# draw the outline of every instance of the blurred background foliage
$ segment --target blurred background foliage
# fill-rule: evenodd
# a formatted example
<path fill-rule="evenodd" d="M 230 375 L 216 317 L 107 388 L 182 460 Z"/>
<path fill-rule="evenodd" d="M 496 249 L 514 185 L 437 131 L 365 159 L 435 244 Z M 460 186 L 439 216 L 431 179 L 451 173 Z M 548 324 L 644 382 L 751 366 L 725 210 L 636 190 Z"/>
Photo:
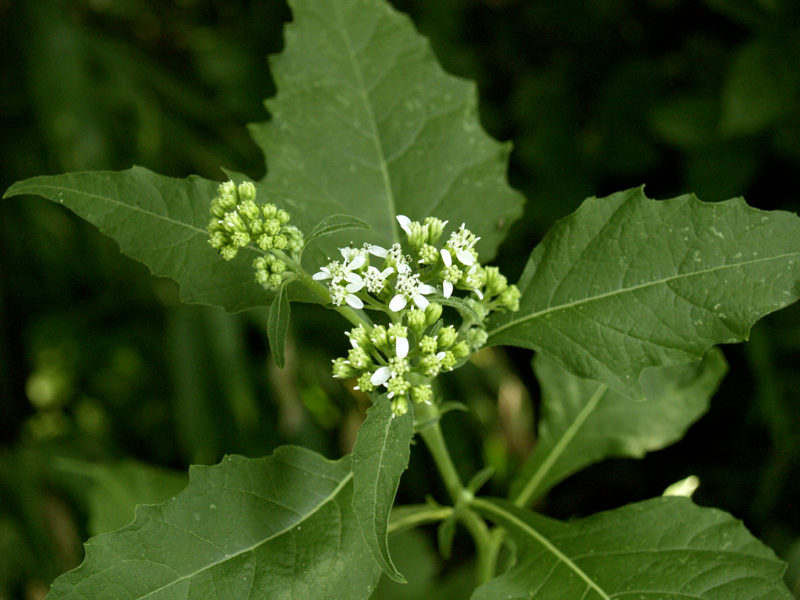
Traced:
<path fill-rule="evenodd" d="M 14 199 L 0 208 L 0 599 L 40 599 L 54 577 L 82 560 L 81 541 L 130 521 L 135 503 L 162 501 L 182 489 L 189 463 L 217 463 L 226 452 L 262 457 L 284 442 L 302 444 L 333 457 L 349 451 L 367 402 L 329 376 L 330 360 L 345 349 L 344 326 L 314 307 L 295 307 L 287 368 L 279 372 L 270 361 L 263 310 L 230 316 L 208 307 L 179 305 L 174 283 L 152 277 L 144 267 L 120 255 L 117 245 L 60 207 L 37 198 Z M 743 194 L 757 208 L 798 210 L 797 177 L 800 159 L 800 3 L 788 0 L 393 0 L 427 37 L 447 71 L 478 81 L 482 120 L 492 136 L 514 142 L 509 180 L 529 198 L 524 217 L 514 226 L 499 263 L 516 280 L 531 249 L 555 221 L 573 211 L 583 199 L 647 183 L 648 196 L 663 199 L 691 191 L 709 202 Z M 0 0 L 0 157 L 0 189 L 29 176 L 79 170 L 125 169 L 135 164 L 178 178 L 194 173 L 220 181 L 223 167 L 259 178 L 266 172 L 262 155 L 246 134 L 245 123 L 266 119 L 262 99 L 274 93 L 264 57 L 281 49 L 283 24 L 291 15 L 280 0 Z M 660 494 L 667 485 L 694 473 L 702 480 L 695 501 L 729 510 L 790 563 L 787 581 L 800 597 L 800 309 L 793 307 L 764 319 L 748 344 L 723 349 L 733 368 L 708 411 L 681 443 L 641 460 L 607 460 L 559 485 L 539 509 L 558 517 L 579 516 Z M 499 495 L 532 445 L 538 393 L 527 352 L 486 350 L 444 384 L 473 411 L 448 415 L 443 424 L 465 478 L 488 462 L 497 470 L 486 490 Z M 470 548 L 467 539 L 457 538 L 454 562 L 441 572 L 428 535 L 411 532 L 394 553 L 402 571 L 420 573 L 411 589 L 382 585 L 375 597 L 465 598 Z M 415 447 L 399 500 L 421 503 L 435 478 L 428 456 Z"/>

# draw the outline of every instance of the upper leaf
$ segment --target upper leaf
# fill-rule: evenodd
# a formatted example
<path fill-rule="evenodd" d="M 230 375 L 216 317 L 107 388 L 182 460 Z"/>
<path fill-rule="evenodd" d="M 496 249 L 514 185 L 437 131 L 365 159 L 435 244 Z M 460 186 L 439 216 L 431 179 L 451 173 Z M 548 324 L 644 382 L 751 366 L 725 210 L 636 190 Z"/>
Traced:
<path fill-rule="evenodd" d="M 509 146 L 492 140 L 480 127 L 474 84 L 444 73 L 425 39 L 415 31 L 411 21 L 382 0 L 290 0 L 294 20 L 285 27 L 285 50 L 269 61 L 278 92 L 267 104 L 272 120 L 251 126 L 251 133 L 267 155 L 268 173 L 264 182 L 271 195 L 292 205 L 306 231 L 331 214 L 355 214 L 373 227 L 367 238 L 362 232 L 347 232 L 317 241 L 328 255 L 351 240 L 387 246 L 401 239 L 396 215 L 404 214 L 416 221 L 432 214 L 457 225 L 464 221 L 481 240 L 476 248 L 486 260 L 492 257 L 512 221 L 520 215 L 522 197 L 508 186 L 505 179 Z"/>
<path fill-rule="evenodd" d="M 707 410 L 708 402 L 726 371 L 726 364 L 719 349 L 711 348 L 701 362 L 646 370 L 641 377 L 647 401 L 634 402 L 599 383 L 578 378 L 541 354 L 537 354 L 532 365 L 542 388 L 542 404 L 537 443 L 512 485 L 511 495 L 520 505 L 528 505 L 566 477 L 591 464 L 609 457 L 641 457 L 647 452 L 657 450 L 680 439 L 688 427 Z"/>
<path fill-rule="evenodd" d="M 663 497 L 630 505 L 565 524 L 519 508 L 502 500 L 476 500 L 472 507 L 504 528 L 518 546 L 517 562 L 508 572 L 478 588 L 472 600 L 520 599 L 601 600 L 639 598 L 725 600 L 790 600 L 792 596 L 782 581 L 785 566 L 770 549 L 751 536 L 741 523 L 722 511 L 698 507 L 685 497 Z"/>
<path fill-rule="evenodd" d="M 84 600 L 160 598 L 180 600 L 223 596 L 234 598 L 367 598 L 377 583 L 380 572 L 362 538 L 351 507 L 353 486 L 348 459 L 332 462 L 311 451 L 296 447 L 281 447 L 268 458 L 254 459 L 232 456 L 214 467 L 191 467 L 191 482 L 184 492 L 162 505 L 137 507 L 135 522 L 119 531 L 93 538 L 86 543 L 86 559 L 80 567 L 56 579 L 47 598 Z"/>
<path fill-rule="evenodd" d="M 643 398 L 639 376 L 644 368 L 690 362 L 700 359 L 711 345 L 745 340 L 754 321 L 797 300 L 800 289 L 800 218 L 784 211 L 763 211 L 751 208 L 740 198 L 718 203 L 704 203 L 689 195 L 665 201 L 650 201 L 639 187 L 604 198 L 589 198 L 577 212 L 557 224 L 532 254 L 518 285 L 522 294 L 519 312 L 494 318 L 488 328 L 490 344 L 508 344 L 541 350 L 580 377 L 601 381 L 627 396 Z"/>
<path fill-rule="evenodd" d="M 232 312 L 269 304 L 271 297 L 256 281 L 251 261 L 258 255 L 245 249 L 233 261 L 225 262 L 209 244 L 206 227 L 210 218 L 209 209 L 212 198 L 216 195 L 218 183 L 193 176 L 182 180 L 165 177 L 139 167 L 128 170 L 120 172 L 91 172 L 35 177 L 12 185 L 3 197 L 27 194 L 35 194 L 63 204 L 117 241 L 123 253 L 147 265 L 155 275 L 169 277 L 180 284 L 181 299 L 185 302 L 215 305 Z"/>
<path fill-rule="evenodd" d="M 404 584 L 405 579 L 396 569 L 390 557 L 388 546 L 388 522 L 401 476 L 408 465 L 410 454 L 410 443 L 413 433 L 413 412 L 411 406 L 405 414 L 394 417 L 390 401 L 384 394 L 367 412 L 367 418 L 359 429 L 352 456 L 352 465 L 354 480 L 354 497 L 353 506 L 366 542 L 376 560 L 387 575 L 394 580 Z"/>

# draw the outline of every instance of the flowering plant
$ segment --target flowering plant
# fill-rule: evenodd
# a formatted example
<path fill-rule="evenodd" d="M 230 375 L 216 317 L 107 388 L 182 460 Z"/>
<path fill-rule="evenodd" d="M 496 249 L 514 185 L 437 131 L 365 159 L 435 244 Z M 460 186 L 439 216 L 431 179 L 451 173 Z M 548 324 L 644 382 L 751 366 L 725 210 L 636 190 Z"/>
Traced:
<path fill-rule="evenodd" d="M 692 479 L 659 497 L 565 523 L 529 509 L 561 481 L 582 468 L 611 456 L 638 456 L 678 440 L 704 409 L 727 367 L 715 344 L 743 341 L 757 318 L 797 301 L 800 287 L 800 219 L 789 213 L 752 210 L 740 198 L 709 205 L 687 195 L 656 203 L 637 188 L 586 201 L 576 213 L 556 224 L 531 253 L 518 283 L 511 285 L 492 262 L 512 221 L 520 215 L 522 199 L 505 181 L 507 149 L 488 137 L 477 123 L 474 88 L 442 72 L 410 23 L 381 0 L 294 0 L 295 21 L 286 28 L 286 50 L 271 63 L 279 95 L 267 104 L 272 120 L 251 129 L 269 159 L 269 176 L 257 182 L 233 173 L 223 184 L 196 177 L 176 181 L 137 167 L 123 173 L 80 173 L 30 179 L 11 186 L 5 196 L 34 193 L 65 204 L 117 239 L 123 251 L 179 282 L 184 301 L 216 305 L 233 312 L 269 305 L 268 337 L 276 365 L 283 366 L 292 302 L 316 303 L 350 322 L 348 355 L 333 359 L 332 376 L 371 400 L 351 453 L 333 461 L 303 447 L 283 446 L 261 460 L 229 455 L 217 466 L 192 468 L 189 488 L 164 504 L 140 506 L 132 525 L 88 542 L 85 562 L 53 583 L 52 598 L 181 598 L 186 597 L 369 598 L 382 576 L 405 583 L 390 551 L 389 538 L 407 530 L 435 524 L 440 556 L 450 558 L 459 525 L 474 544 L 473 598 L 562 598 L 693 597 L 790 598 L 781 580 L 783 564 L 728 514 L 691 503 Z M 470 409 L 470 397 L 450 398 L 441 376 L 467 363 L 483 348 L 502 345 L 532 349 L 542 397 L 537 444 L 512 479 L 505 499 L 479 495 L 493 469 L 481 469 L 465 482 L 454 463 L 440 421 L 453 408 Z M 423 441 L 447 491 L 447 500 L 395 506 L 396 496 L 415 436 Z"/>

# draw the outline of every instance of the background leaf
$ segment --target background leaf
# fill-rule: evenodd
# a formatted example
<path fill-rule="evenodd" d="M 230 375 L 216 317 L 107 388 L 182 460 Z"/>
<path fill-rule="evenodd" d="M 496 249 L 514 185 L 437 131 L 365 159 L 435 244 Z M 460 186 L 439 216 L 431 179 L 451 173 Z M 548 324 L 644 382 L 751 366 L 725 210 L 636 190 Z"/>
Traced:
<path fill-rule="evenodd" d="M 367 412 L 367 418 L 359 429 L 352 456 L 352 465 L 354 481 L 354 494 L 353 507 L 365 539 L 375 559 L 390 578 L 401 583 L 406 581 L 391 562 L 388 546 L 388 521 L 402 474 L 408 465 L 410 454 L 410 443 L 413 433 L 413 411 L 410 405 L 407 413 L 394 418 L 392 413 L 391 402 L 385 395 L 380 397 Z"/>
<path fill-rule="evenodd" d="M 282 369 L 285 364 L 285 355 L 284 350 L 286 338 L 288 331 L 290 316 L 290 305 L 287 293 L 288 281 L 285 281 L 279 288 L 271 306 L 268 321 L 268 338 L 274 361 L 277 366 Z"/>
<path fill-rule="evenodd" d="M 371 227 L 362 220 L 346 215 L 332 215 L 321 222 L 306 236 L 305 241 L 306 244 L 319 237 L 331 234 L 341 230 L 350 229 L 368 229 Z"/>
<path fill-rule="evenodd" d="M 765 546 L 751 536 L 741 523 L 722 511 L 698 507 L 686 498 L 664 497 L 630 505 L 565 524 L 519 508 L 502 500 L 477 500 L 472 507 L 505 528 L 518 547 L 517 562 L 508 572 L 478 588 L 472 600 L 495 600 L 499 598 L 532 598 L 568 600 L 625 598 L 630 597 L 767 600 L 790 599 L 791 595 L 781 579 L 786 566 Z"/>
<path fill-rule="evenodd" d="M 86 559 L 80 567 L 58 578 L 51 589 L 50 600 L 88 598 L 202 598 L 214 597 L 222 590 L 231 597 L 367 598 L 376 584 L 380 572 L 364 543 L 351 508 L 352 486 L 348 459 L 332 462 L 311 451 L 297 447 L 280 447 L 272 456 L 260 459 L 230 456 L 214 467 L 191 467 L 191 483 L 181 495 L 159 506 L 139 506 L 134 523 L 119 531 L 91 539 L 86 545 Z"/>
<path fill-rule="evenodd" d="M 589 198 L 576 213 L 556 225 L 533 252 L 518 285 L 522 294 L 519 312 L 496 317 L 488 326 L 489 344 L 508 344 L 540 350 L 581 377 L 598 380 L 628 396 L 642 398 L 639 376 L 644 368 L 697 361 L 713 344 L 738 342 L 747 339 L 750 327 L 758 318 L 797 301 L 800 290 L 800 218 L 784 211 L 762 211 L 749 207 L 741 198 L 706 204 L 689 195 L 665 201 L 654 201 L 646 198 L 641 187 L 602 198 Z"/>
<path fill-rule="evenodd" d="M 15 184 L 5 193 L 4 198 L 25 194 L 36 194 L 65 205 L 119 243 L 122 252 L 148 266 L 155 275 L 169 277 L 180 284 L 181 299 L 188 303 L 212 304 L 233 312 L 268 304 L 272 296 L 256 283 L 251 261 L 258 255 L 251 251 L 243 251 L 233 260 L 226 263 L 209 244 L 206 227 L 210 218 L 209 209 L 212 198 L 216 196 L 218 183 L 193 176 L 182 180 L 161 176 L 138 166 L 126 171 L 80 173 L 35 177 Z"/>
<path fill-rule="evenodd" d="M 59 458 L 56 462 L 57 468 L 64 472 L 87 477 L 92 481 L 88 495 L 90 517 L 88 525 L 89 533 L 93 536 L 117 530 L 132 522 L 136 505 L 161 503 L 177 494 L 187 486 L 188 479 L 185 473 L 159 468 L 130 459 L 115 465 L 100 464 L 65 458 Z"/>
<path fill-rule="evenodd" d="M 381 0 L 324 0 L 313 2 L 290 1 L 294 20 L 285 27 L 285 50 L 269 61 L 278 92 L 266 104 L 272 120 L 251 126 L 251 134 L 267 155 L 268 173 L 265 182 L 270 196 L 286 200 L 307 231 L 330 214 L 355 214 L 372 226 L 369 237 L 352 233 L 319 239 L 320 248 L 330 256 L 352 239 L 387 246 L 400 239 L 396 214 L 405 214 L 415 221 L 431 214 L 450 221 L 457 226 L 464 221 L 481 239 L 477 248 L 485 260 L 491 259 L 513 220 L 519 216 L 523 197 L 508 186 L 505 177 L 509 145 L 496 143 L 480 128 L 474 84 L 443 73 L 426 40 L 416 33 L 410 20 Z"/>
<path fill-rule="evenodd" d="M 524 499 L 521 504 L 528 505 L 566 477 L 591 464 L 610 457 L 626 457 L 641 458 L 647 452 L 657 450 L 679 440 L 691 424 L 707 411 L 709 401 L 727 370 L 721 351 L 712 347 L 700 362 L 646 370 L 641 377 L 647 400 L 636 402 L 611 390 L 603 384 L 578 378 L 541 354 L 534 356 L 533 367 L 542 388 L 541 417 L 536 445 L 512 484 L 511 497 Z"/>

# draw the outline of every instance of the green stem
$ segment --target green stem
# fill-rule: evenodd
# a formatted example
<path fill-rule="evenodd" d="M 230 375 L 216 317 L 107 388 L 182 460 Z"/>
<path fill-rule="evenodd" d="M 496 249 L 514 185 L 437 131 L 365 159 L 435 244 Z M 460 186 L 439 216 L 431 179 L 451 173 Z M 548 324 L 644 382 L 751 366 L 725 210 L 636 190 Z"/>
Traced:
<path fill-rule="evenodd" d="M 485 521 L 468 507 L 472 499 L 472 494 L 464 488 L 451 457 L 442 433 L 439 421 L 438 406 L 421 403 L 415 405 L 415 417 L 419 422 L 428 423 L 419 432 L 430 452 L 454 504 L 467 503 L 466 508 L 459 514 L 459 519 L 472 536 L 476 547 L 478 565 L 476 579 L 478 585 L 487 582 L 494 576 L 496 552 L 492 553 L 491 533 Z"/>

